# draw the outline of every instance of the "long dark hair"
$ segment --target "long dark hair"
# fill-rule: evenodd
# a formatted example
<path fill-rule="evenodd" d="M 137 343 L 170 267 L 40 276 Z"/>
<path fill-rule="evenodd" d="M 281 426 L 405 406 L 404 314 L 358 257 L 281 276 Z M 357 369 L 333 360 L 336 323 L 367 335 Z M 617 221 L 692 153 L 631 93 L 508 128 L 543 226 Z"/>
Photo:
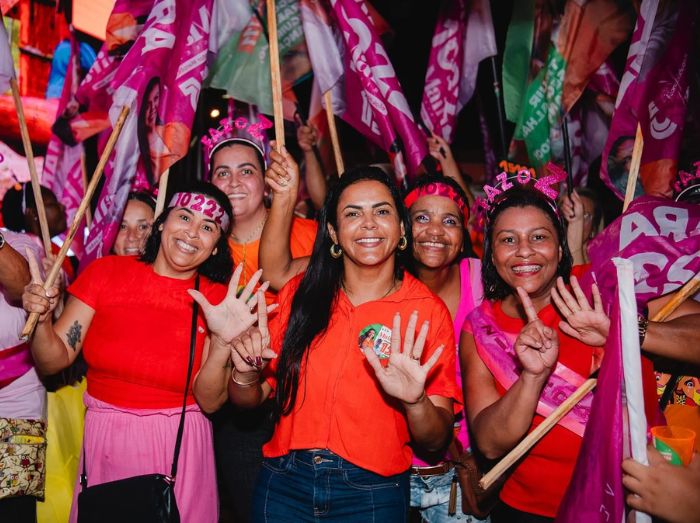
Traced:
<path fill-rule="evenodd" d="M 319 213 L 319 226 L 309 265 L 292 300 L 290 315 L 280 355 L 276 374 L 278 385 L 275 392 L 275 404 L 273 414 L 275 420 L 291 412 L 296 403 L 299 385 L 301 363 L 308 355 L 309 348 L 314 339 L 325 332 L 328 326 L 331 314 L 343 277 L 343 259 L 334 259 L 329 252 L 333 242 L 328 231 L 328 223 L 337 230 L 337 205 L 342 194 L 349 186 L 362 181 L 378 181 L 390 190 L 398 215 L 399 221 L 403 223 L 406 237 L 411 238 L 410 220 L 395 183 L 390 177 L 377 167 L 358 167 L 344 172 L 335 186 L 331 188 Z M 402 279 L 404 270 L 412 265 L 412 242 L 408 241 L 406 250 L 396 250 L 394 271 L 396 279 Z"/>
<path fill-rule="evenodd" d="M 225 230 L 221 229 L 221 235 L 216 245 L 217 253 L 213 254 L 197 268 L 197 272 L 215 282 L 226 283 L 230 280 L 233 270 L 233 262 L 228 242 L 233 216 L 231 204 L 225 194 L 212 184 L 197 181 L 184 188 L 182 192 L 198 193 L 214 198 L 222 207 L 229 218 L 229 225 Z M 146 241 L 143 253 L 139 260 L 152 265 L 155 261 L 161 244 L 161 235 L 160 226 L 165 223 L 172 209 L 167 207 L 154 222 L 149 236 Z"/>
<path fill-rule="evenodd" d="M 147 98 L 156 86 L 160 87 L 160 77 L 154 76 L 149 81 L 144 91 L 139 110 L 137 121 L 137 141 L 147 180 L 151 187 L 155 182 L 155 175 L 151 161 L 151 155 L 150 146 L 148 140 L 148 129 L 145 122 L 147 107 Z M 156 124 L 163 124 L 157 115 Z"/>
<path fill-rule="evenodd" d="M 482 262 L 482 279 L 485 297 L 490 300 L 502 300 L 515 291 L 500 277 L 493 262 L 493 227 L 498 216 L 507 209 L 513 207 L 522 208 L 531 206 L 541 210 L 548 216 L 554 226 L 559 244 L 562 250 L 562 256 L 557 268 L 557 276 L 561 276 L 568 284 L 573 262 L 567 240 L 566 225 L 564 221 L 555 209 L 555 203 L 530 185 L 521 185 L 516 183 L 513 187 L 497 197 L 491 209 L 488 213 L 484 235 L 484 250 Z"/>

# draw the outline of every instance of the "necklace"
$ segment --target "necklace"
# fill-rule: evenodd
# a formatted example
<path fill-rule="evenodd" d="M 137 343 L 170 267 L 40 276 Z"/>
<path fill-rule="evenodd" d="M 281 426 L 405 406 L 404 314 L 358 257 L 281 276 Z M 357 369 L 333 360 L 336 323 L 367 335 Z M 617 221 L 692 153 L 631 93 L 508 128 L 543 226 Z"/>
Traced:
<path fill-rule="evenodd" d="M 381 300 L 390 294 L 395 287 L 397 282 L 395 277 L 393 277 L 392 280 L 391 284 L 387 291 L 380 297 L 369 301 L 376 301 Z M 346 295 L 351 296 L 352 293 L 346 288 L 345 284 L 341 280 L 341 287 L 346 294 Z"/>
<path fill-rule="evenodd" d="M 262 230 L 266 222 L 268 215 L 266 210 L 263 218 L 257 225 L 253 231 L 242 242 L 232 231 L 231 236 L 236 244 L 242 245 L 243 250 L 242 257 L 242 263 L 244 268 L 242 276 L 243 281 L 239 284 L 239 288 L 242 288 L 246 286 L 248 281 L 247 266 L 247 244 L 253 241 L 259 239 Z M 253 270 L 257 270 L 256 266 Z"/>

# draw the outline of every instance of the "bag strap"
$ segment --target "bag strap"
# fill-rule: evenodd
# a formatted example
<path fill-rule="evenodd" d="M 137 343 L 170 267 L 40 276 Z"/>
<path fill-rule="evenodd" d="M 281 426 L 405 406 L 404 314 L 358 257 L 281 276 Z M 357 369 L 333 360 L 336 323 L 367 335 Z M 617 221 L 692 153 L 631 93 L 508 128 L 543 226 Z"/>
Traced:
<path fill-rule="evenodd" d="M 172 466 L 170 476 L 171 481 L 174 483 L 176 477 L 178 460 L 181 448 L 182 439 L 184 430 L 184 421 L 186 412 L 188 392 L 192 374 L 195 356 L 195 352 L 197 329 L 197 321 L 199 308 L 198 304 L 195 300 L 193 303 L 190 343 L 189 360 L 182 409 L 178 429 Z M 200 277 L 198 273 L 195 280 L 195 290 L 199 290 Z"/>
<path fill-rule="evenodd" d="M 197 328 L 197 321 L 199 309 L 198 303 L 194 300 L 193 304 L 189 359 L 182 411 L 181 411 L 170 477 L 173 484 L 177 473 L 177 464 L 180 452 L 184 428 L 184 421 L 186 410 L 188 393 L 194 362 Z M 82 471 L 80 478 L 81 490 L 87 489 L 86 457 L 84 439 L 83 440 L 83 462 Z M 199 290 L 200 277 L 198 273 L 195 280 L 195 290 Z"/>

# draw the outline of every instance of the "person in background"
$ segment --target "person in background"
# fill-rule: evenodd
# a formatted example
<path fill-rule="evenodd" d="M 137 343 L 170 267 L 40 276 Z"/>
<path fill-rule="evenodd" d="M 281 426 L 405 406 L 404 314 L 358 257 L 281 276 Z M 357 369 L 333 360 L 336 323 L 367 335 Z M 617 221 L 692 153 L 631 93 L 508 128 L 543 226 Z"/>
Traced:
<path fill-rule="evenodd" d="M 42 251 L 39 245 L 27 235 L 3 229 L 0 234 L 0 419 L 12 425 L 21 424 L 26 420 L 46 421 L 46 391 L 39 377 L 31 356 L 29 345 L 21 340 L 19 335 L 24 326 L 27 316 L 21 305 L 21 298 L 25 285 L 29 284 L 31 278 L 26 256 L 27 250 L 37 258 L 41 258 Z M 28 495 L 0 498 L 0 521 L 23 523 L 34 523 L 36 519 L 36 497 Z M 0 447 L 0 462 L 4 463 L 13 449 L 13 445 L 5 444 Z M 2 474 L 9 473 L 8 469 L 4 469 Z"/>
<path fill-rule="evenodd" d="M 469 242 L 466 227 L 469 216 L 468 199 L 455 179 L 433 175 L 423 175 L 416 180 L 414 187 L 403 197 L 411 219 L 415 273 L 420 281 L 446 304 L 453 322 L 456 342 L 458 340 L 466 317 L 482 301 L 481 264 L 478 259 L 466 257 L 465 241 Z M 469 436 L 463 412 L 456 415 L 454 429 L 455 435 L 454 444 L 449 447 L 449 452 L 427 453 L 419 448 L 415 449 L 411 478 L 411 506 L 417 508 L 423 521 L 430 523 L 462 520 L 468 523 L 481 520 L 473 516 L 466 516 L 462 511 L 460 491 L 451 489 L 455 471 L 453 463 L 462 451 L 469 450 Z M 450 499 L 452 492 L 455 497 L 455 514 L 449 515 Z M 461 375 L 458 366 L 456 372 L 457 383 L 461 387 Z"/>
<path fill-rule="evenodd" d="M 600 230 L 602 218 L 602 210 L 592 189 L 585 188 L 576 188 L 570 197 L 566 194 L 562 196 L 560 205 L 563 215 L 567 222 L 567 237 L 574 265 L 588 263 L 588 244 Z"/>
<path fill-rule="evenodd" d="M 154 218 L 155 208 L 155 201 L 151 195 L 145 191 L 129 192 L 126 205 L 120 226 L 114 242 L 113 249 L 114 254 L 121 256 L 132 256 L 141 255 L 147 238 L 150 234 Z"/>
<path fill-rule="evenodd" d="M 294 211 L 297 216 L 307 217 L 312 215 L 322 207 L 327 191 L 327 183 L 317 150 L 318 132 L 316 128 L 310 125 L 305 125 L 298 121 L 297 134 L 297 141 L 303 155 L 301 164 L 304 173 L 303 186 L 299 193 L 305 193 L 308 197 L 298 201 Z"/>
<path fill-rule="evenodd" d="M 468 199 L 469 207 L 474 203 L 474 197 L 467 182 L 461 172 L 452 152 L 450 145 L 444 139 L 438 135 L 432 134 L 427 140 L 430 155 L 438 161 L 443 172 L 444 176 L 454 179 L 460 186 Z"/>

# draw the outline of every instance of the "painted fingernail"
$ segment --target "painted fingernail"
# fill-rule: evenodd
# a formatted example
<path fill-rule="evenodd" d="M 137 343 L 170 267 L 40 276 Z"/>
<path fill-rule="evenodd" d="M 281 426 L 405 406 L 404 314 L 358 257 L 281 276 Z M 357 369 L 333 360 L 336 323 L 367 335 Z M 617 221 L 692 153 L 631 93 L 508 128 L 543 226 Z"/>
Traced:
<path fill-rule="evenodd" d="M 246 356 L 245 360 L 249 365 L 254 366 L 255 366 L 255 363 L 251 356 Z"/>
<path fill-rule="evenodd" d="M 261 367 L 262 365 L 262 357 L 258 356 L 256 356 L 255 360 L 255 364 L 257 367 Z"/>

